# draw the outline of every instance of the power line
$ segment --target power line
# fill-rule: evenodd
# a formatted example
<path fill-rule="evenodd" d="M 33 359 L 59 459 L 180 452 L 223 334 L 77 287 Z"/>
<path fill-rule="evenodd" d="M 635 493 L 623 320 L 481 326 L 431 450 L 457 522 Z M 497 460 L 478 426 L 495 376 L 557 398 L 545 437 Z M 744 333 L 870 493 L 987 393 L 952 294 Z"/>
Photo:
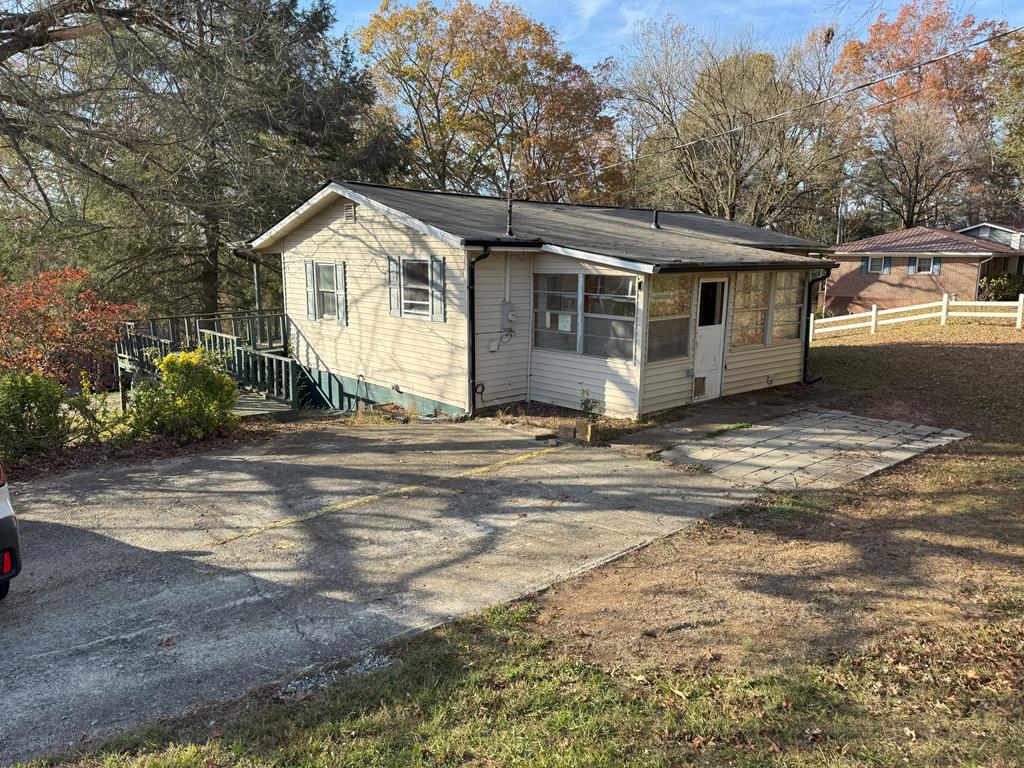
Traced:
<path fill-rule="evenodd" d="M 666 148 L 638 155 L 632 158 L 605 165 L 596 170 L 596 175 L 609 169 L 638 162 L 642 160 L 688 148 L 707 141 L 711 141 L 791 115 L 803 110 L 813 108 L 837 99 L 843 98 L 927 66 L 935 64 L 986 44 L 1024 30 L 1024 24 L 989 36 L 965 45 L 960 48 L 932 58 L 924 60 L 874 79 L 860 83 L 835 93 L 795 107 L 724 130 L 715 134 L 701 137 Z M 520 189 L 526 190 L 539 186 L 562 183 L 569 179 L 584 175 L 591 171 L 579 171 L 561 178 L 538 181 Z"/>

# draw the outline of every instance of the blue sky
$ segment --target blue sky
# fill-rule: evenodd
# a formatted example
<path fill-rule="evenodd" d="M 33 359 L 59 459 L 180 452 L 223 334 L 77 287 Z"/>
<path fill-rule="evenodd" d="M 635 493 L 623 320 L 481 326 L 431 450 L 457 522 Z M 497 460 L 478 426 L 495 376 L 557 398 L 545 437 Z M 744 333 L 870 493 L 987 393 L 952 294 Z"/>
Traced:
<path fill-rule="evenodd" d="M 535 18 L 555 28 L 566 46 L 573 51 L 582 64 L 591 65 L 604 58 L 618 55 L 635 21 L 643 18 L 658 19 L 671 12 L 685 23 L 703 32 L 727 34 L 735 30 L 745 31 L 769 47 L 802 38 L 812 27 L 835 20 L 859 33 L 882 10 L 891 13 L 900 6 L 899 2 L 843 0 L 751 0 L 671 2 L 667 0 L 628 0 L 622 3 L 611 0 L 520 0 L 517 4 Z M 954 4 L 982 18 L 1007 18 L 1012 25 L 1024 23 L 1024 0 L 980 0 L 959 3 Z M 364 24 L 380 2 L 335 0 L 338 25 L 343 30 L 352 30 Z"/>

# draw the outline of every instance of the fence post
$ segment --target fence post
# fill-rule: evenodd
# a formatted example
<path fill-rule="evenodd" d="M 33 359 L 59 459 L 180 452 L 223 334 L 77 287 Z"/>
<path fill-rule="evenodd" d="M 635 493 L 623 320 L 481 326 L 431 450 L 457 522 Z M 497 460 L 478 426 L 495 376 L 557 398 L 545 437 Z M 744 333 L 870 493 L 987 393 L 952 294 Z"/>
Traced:
<path fill-rule="evenodd" d="M 1024 293 L 1021 293 L 1018 298 L 1016 325 L 1017 330 L 1024 328 Z"/>
<path fill-rule="evenodd" d="M 809 319 L 808 338 L 808 342 L 813 341 L 814 336 L 815 322 L 815 317 L 813 313 L 811 313 Z"/>
<path fill-rule="evenodd" d="M 940 325 L 946 325 L 948 316 L 949 306 L 949 294 L 944 292 L 942 299 L 942 304 L 940 318 Z"/>
<path fill-rule="evenodd" d="M 875 334 L 877 330 L 878 314 L 878 308 L 876 304 L 872 304 L 871 309 L 871 322 L 870 333 Z"/>

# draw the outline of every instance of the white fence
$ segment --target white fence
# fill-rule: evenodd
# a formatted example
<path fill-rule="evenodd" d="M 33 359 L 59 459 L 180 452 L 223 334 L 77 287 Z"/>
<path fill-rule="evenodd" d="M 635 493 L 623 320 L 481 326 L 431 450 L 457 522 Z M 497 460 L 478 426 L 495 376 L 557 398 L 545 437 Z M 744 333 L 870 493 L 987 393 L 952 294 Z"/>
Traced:
<path fill-rule="evenodd" d="M 876 333 L 879 326 L 936 318 L 944 326 L 950 317 L 1014 319 L 1017 330 L 1024 328 L 1024 294 L 1020 294 L 1017 301 L 959 301 L 951 299 L 948 294 L 944 294 L 941 301 L 888 309 L 879 310 L 877 305 L 872 305 L 871 311 L 833 317 L 819 318 L 811 317 L 809 323 L 809 339 L 823 333 L 868 328 L 872 334 Z"/>

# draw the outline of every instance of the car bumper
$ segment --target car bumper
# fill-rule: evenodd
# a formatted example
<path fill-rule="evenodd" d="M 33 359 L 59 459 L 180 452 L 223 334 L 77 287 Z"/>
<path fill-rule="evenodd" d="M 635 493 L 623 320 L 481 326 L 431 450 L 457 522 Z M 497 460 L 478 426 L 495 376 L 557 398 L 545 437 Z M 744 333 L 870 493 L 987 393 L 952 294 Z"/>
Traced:
<path fill-rule="evenodd" d="M 21 554 L 20 539 L 17 520 L 13 515 L 0 516 L 0 559 L 5 551 L 11 550 L 13 568 L 10 572 L 0 575 L 0 584 L 17 576 L 21 569 Z"/>

